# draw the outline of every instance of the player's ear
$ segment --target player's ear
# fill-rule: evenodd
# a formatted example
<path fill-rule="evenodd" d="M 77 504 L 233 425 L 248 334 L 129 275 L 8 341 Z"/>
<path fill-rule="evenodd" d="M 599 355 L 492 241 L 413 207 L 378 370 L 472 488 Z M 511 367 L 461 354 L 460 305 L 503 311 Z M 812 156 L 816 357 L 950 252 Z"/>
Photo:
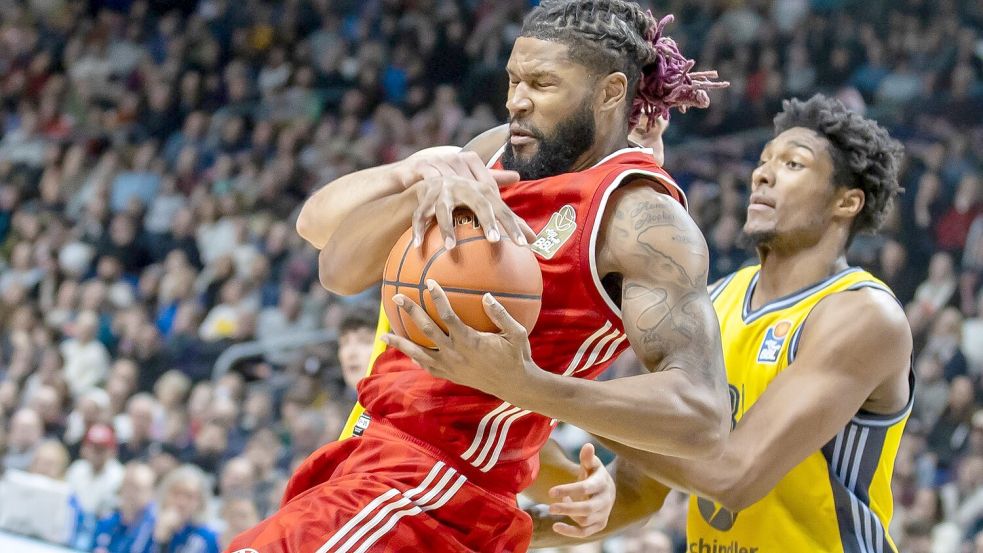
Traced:
<path fill-rule="evenodd" d="M 628 80 L 626 75 L 622 72 L 614 72 L 600 78 L 598 85 L 599 105 L 600 111 L 607 111 L 619 108 L 626 96 L 628 89 Z"/>
<path fill-rule="evenodd" d="M 862 210 L 865 204 L 865 194 L 863 190 L 855 188 L 845 188 L 840 190 L 836 200 L 835 213 L 840 216 L 846 218 L 856 217 Z"/>

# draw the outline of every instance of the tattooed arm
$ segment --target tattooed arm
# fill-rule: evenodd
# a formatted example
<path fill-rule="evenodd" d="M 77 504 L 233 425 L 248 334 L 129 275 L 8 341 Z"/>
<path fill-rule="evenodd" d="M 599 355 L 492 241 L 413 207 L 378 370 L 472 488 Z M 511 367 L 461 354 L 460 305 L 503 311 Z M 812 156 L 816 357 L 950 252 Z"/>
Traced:
<path fill-rule="evenodd" d="M 729 405 L 718 323 L 707 293 L 708 248 L 697 226 L 677 202 L 651 188 L 647 182 L 627 185 L 613 193 L 604 217 L 597 243 L 599 276 L 607 282 L 621 282 L 622 317 L 630 344 L 650 374 L 605 381 L 565 378 L 540 371 L 532 374 L 545 381 L 520 387 L 529 391 L 513 401 L 518 405 L 570 423 L 598 435 L 641 450 L 681 457 L 706 457 L 718 454 L 729 428 Z"/>

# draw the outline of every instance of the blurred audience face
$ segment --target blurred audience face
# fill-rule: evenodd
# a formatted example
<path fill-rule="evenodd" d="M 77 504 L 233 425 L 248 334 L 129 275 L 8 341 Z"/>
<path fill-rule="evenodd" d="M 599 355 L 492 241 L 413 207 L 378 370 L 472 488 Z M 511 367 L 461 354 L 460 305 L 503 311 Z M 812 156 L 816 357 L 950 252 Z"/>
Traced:
<path fill-rule="evenodd" d="M 132 427 L 132 434 L 135 439 L 139 441 L 143 441 L 148 439 L 152 436 L 154 423 L 158 405 L 155 399 L 148 394 L 139 394 L 132 397 L 127 404 L 126 412 L 130 420 Z"/>
<path fill-rule="evenodd" d="M 10 447 L 17 451 L 26 451 L 36 446 L 40 441 L 43 435 L 43 425 L 41 417 L 33 410 L 25 408 L 17 411 L 11 420 L 8 435 L 8 442 Z"/>
<path fill-rule="evenodd" d="M 238 496 L 241 497 L 252 497 L 256 483 L 256 469 L 250 460 L 245 457 L 238 457 L 228 461 L 222 469 L 219 485 L 220 494 L 224 497 Z"/>
<path fill-rule="evenodd" d="M 261 520 L 255 504 L 251 499 L 235 498 L 234 499 L 226 500 L 223 504 L 221 515 L 227 526 L 226 535 L 233 537 L 253 527 Z"/>
<path fill-rule="evenodd" d="M 338 339 L 338 354 L 344 380 L 349 387 L 354 389 L 359 381 L 365 376 L 374 345 L 374 333 L 372 329 L 363 327 L 343 334 Z"/>
<path fill-rule="evenodd" d="M 155 488 L 156 475 L 151 467 L 142 463 L 131 463 L 126 466 L 119 494 L 120 508 L 126 519 L 131 520 L 141 512 L 153 501 Z"/>
<path fill-rule="evenodd" d="M 69 465 L 69 455 L 67 450 L 61 443 L 56 440 L 47 440 L 40 445 L 36 450 L 29 469 L 31 473 L 43 475 L 56 480 L 62 480 Z"/>

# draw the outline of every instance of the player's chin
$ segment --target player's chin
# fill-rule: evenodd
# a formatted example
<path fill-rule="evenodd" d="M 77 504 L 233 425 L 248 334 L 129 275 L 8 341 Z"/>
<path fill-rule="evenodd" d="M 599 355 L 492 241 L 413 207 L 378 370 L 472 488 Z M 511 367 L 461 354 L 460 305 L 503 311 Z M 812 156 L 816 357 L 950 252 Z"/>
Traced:
<path fill-rule="evenodd" d="M 535 139 L 531 139 L 518 144 L 510 144 L 509 146 L 512 151 L 513 156 L 519 161 L 525 163 L 529 162 L 536 154 L 538 150 L 539 141 Z"/>

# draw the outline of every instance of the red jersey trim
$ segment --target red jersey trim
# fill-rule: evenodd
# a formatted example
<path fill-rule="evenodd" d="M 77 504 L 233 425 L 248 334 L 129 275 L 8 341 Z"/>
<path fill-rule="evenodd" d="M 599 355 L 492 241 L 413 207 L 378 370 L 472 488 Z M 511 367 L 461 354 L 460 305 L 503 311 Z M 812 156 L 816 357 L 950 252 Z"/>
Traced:
<path fill-rule="evenodd" d="M 607 202 L 614 191 L 619 188 L 625 179 L 633 175 L 647 177 L 672 190 L 677 190 L 682 200 L 676 198 L 671 194 L 666 194 L 678 200 L 688 212 L 687 200 L 681 188 L 671 179 L 661 173 L 640 169 L 628 169 L 618 175 L 604 191 L 597 208 L 594 213 L 588 247 L 588 255 L 590 276 L 595 285 L 596 292 L 614 315 L 621 319 L 622 315 L 621 309 L 614 303 L 607 293 L 602 284 L 598 273 L 596 261 L 596 243 Z"/>

